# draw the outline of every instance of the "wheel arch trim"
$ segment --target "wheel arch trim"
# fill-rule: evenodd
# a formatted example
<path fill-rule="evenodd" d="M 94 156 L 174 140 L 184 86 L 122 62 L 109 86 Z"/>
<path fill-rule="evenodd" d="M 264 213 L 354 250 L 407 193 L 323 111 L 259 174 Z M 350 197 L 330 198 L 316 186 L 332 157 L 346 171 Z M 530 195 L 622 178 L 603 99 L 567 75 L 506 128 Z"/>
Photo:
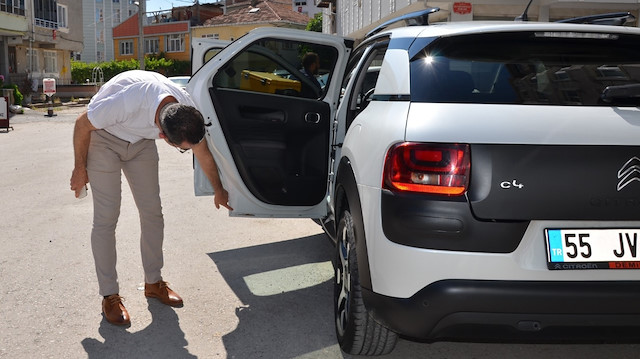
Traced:
<path fill-rule="evenodd" d="M 356 255 L 358 263 L 360 285 L 364 288 L 371 290 L 372 286 L 369 263 L 368 253 L 366 243 L 366 237 L 363 220 L 362 207 L 357 187 L 357 183 L 352 169 L 351 162 L 348 158 L 343 157 L 340 162 L 337 173 L 336 180 L 336 189 L 335 210 L 336 218 L 340 218 L 345 207 L 344 202 L 346 201 L 354 222 L 354 233 L 356 244 Z"/>

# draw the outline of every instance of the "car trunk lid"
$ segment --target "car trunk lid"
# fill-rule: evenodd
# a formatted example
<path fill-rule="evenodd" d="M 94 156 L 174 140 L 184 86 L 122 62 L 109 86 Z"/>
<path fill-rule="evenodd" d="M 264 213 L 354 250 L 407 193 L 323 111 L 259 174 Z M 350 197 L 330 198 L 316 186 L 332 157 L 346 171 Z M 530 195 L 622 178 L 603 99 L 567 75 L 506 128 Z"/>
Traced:
<path fill-rule="evenodd" d="M 482 219 L 493 220 L 547 219 L 602 220 L 636 220 L 640 218 L 640 147 L 633 146 L 547 145 L 497 145 L 477 144 L 471 146 L 472 168 L 468 198 L 475 216 Z"/>

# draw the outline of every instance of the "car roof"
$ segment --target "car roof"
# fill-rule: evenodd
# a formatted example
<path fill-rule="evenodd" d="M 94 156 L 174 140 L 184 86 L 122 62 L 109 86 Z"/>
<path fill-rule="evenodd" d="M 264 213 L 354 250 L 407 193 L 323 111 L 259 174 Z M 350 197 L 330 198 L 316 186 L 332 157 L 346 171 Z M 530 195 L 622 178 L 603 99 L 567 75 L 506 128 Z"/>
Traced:
<path fill-rule="evenodd" d="M 463 22 L 448 22 L 436 23 L 424 26 L 410 26 L 385 30 L 374 36 L 372 38 L 391 35 L 392 38 L 407 38 L 451 36 L 459 35 L 489 33 L 494 32 L 531 31 L 593 32 L 594 33 L 624 33 L 640 35 L 640 29 L 635 27 L 600 25 L 593 25 L 551 22 L 532 22 L 510 21 L 465 21 Z"/>

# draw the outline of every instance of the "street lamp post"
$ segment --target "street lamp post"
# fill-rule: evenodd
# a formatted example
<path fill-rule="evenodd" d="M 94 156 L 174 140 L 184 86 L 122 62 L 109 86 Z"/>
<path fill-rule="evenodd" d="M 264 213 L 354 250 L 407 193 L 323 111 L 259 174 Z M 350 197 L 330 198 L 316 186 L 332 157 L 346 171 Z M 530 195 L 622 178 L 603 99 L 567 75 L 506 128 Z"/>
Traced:
<path fill-rule="evenodd" d="M 145 69 L 144 36 L 144 19 L 146 11 L 145 10 L 145 4 L 146 0 L 141 0 L 133 3 L 138 6 L 138 29 L 139 33 L 138 46 L 138 57 L 141 71 Z"/>

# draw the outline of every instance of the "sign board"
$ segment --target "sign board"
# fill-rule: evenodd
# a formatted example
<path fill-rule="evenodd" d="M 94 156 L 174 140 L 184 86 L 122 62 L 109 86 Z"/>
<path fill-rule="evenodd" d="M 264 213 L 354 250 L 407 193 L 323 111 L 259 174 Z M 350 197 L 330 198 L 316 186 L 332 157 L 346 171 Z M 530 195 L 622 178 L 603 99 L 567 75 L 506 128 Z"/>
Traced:
<path fill-rule="evenodd" d="M 468 2 L 454 2 L 453 5 L 453 12 L 457 14 L 463 15 L 470 14 L 472 11 L 472 4 Z"/>
<path fill-rule="evenodd" d="M 8 98 L 6 97 L 0 97 L 0 120 L 8 120 L 9 118 L 9 105 Z"/>
<path fill-rule="evenodd" d="M 473 4 L 469 2 L 465 2 L 455 1 L 452 5 L 450 16 L 450 21 L 454 22 L 459 21 L 473 21 Z"/>
<path fill-rule="evenodd" d="M 9 125 L 9 98 L 5 96 L 0 96 L 0 128 L 6 129 L 7 133 L 11 128 L 13 131 L 13 127 Z"/>
<path fill-rule="evenodd" d="M 54 78 L 46 78 L 44 79 L 43 80 L 43 93 L 47 96 L 51 96 L 55 94 L 56 92 L 56 83 Z"/>

